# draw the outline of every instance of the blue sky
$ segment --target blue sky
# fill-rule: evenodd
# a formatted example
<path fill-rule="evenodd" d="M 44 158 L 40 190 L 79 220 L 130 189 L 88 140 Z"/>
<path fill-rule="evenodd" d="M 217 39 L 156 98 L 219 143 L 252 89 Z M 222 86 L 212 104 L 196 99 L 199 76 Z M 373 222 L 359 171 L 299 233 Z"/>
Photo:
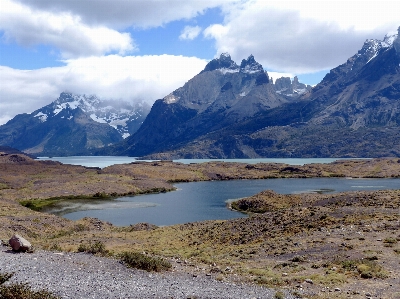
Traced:
<path fill-rule="evenodd" d="M 151 103 L 176 89 L 202 70 L 207 62 L 227 51 L 237 63 L 253 54 L 274 79 L 283 76 L 298 76 L 300 81 L 312 85 L 317 84 L 330 69 L 344 62 L 361 48 L 366 38 L 383 39 L 386 33 L 396 31 L 400 23 L 395 1 L 335 1 L 277 1 L 255 0 L 94 0 L 78 1 L 72 0 L 0 0 L 0 126 L 19 113 L 29 113 L 55 100 L 62 91 L 77 93 L 96 94 L 102 98 L 135 101 L 144 100 Z"/>

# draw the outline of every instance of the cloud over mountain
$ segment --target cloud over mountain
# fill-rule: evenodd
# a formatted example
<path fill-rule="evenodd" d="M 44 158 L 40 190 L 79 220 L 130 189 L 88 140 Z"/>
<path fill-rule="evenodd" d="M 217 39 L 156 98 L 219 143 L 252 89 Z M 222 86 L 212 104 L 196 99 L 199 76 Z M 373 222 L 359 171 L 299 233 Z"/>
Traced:
<path fill-rule="evenodd" d="M 202 70 L 207 62 L 198 58 L 167 55 L 153 56 L 122 57 L 117 55 L 111 55 L 104 57 L 94 57 L 66 60 L 66 66 L 27 71 L 13 69 L 8 67 L 0 66 L 0 99 L 0 125 L 19 113 L 29 113 L 53 101 L 61 92 L 66 91 L 82 94 L 95 94 L 101 98 L 117 100 L 121 99 L 133 102 L 137 100 L 144 100 L 150 103 L 157 99 L 165 96 Z"/>
<path fill-rule="evenodd" d="M 204 35 L 209 38 L 215 39 L 217 53 L 229 52 L 235 61 L 251 53 L 255 55 L 265 68 L 272 70 L 295 73 L 299 74 L 318 71 L 331 68 L 343 62 L 362 45 L 366 38 L 382 38 L 387 32 L 397 28 L 399 19 L 396 10 L 389 8 L 393 2 L 388 1 L 378 2 L 369 2 L 366 6 L 357 1 L 346 1 L 346 5 L 339 5 L 334 1 L 269 1 L 256 0 L 242 2 L 241 5 L 223 5 L 225 18 L 223 24 L 213 24 L 204 30 Z"/>

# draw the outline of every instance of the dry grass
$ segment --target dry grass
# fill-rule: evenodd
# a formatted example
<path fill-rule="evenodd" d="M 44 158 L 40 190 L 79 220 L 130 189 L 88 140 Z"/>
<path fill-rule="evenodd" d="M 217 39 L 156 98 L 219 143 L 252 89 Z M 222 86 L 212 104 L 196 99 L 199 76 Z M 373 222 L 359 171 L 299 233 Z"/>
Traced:
<path fill-rule="evenodd" d="M 208 273 L 220 280 L 241 280 L 278 287 L 287 287 L 300 292 L 296 286 L 303 285 L 302 292 L 309 298 L 324 298 L 326 287 L 339 287 L 350 291 L 354 298 L 364 298 L 356 292 L 360 289 L 379 294 L 383 298 L 393 298 L 390 294 L 400 293 L 400 282 L 394 278 L 400 276 L 399 264 L 400 260 L 398 245 L 400 225 L 400 190 L 343 193 L 331 195 L 312 194 L 282 195 L 266 191 L 232 205 L 254 213 L 250 218 L 221 221 L 211 221 L 164 227 L 157 227 L 145 224 L 128 227 L 116 227 L 96 219 L 87 218 L 77 221 L 71 221 L 51 215 L 33 211 L 21 206 L 17 201 L 44 199 L 69 196 L 85 196 L 92 197 L 98 194 L 113 196 L 172 190 L 171 182 L 274 177 L 357 176 L 396 177 L 400 172 L 400 163 L 395 159 L 380 159 L 368 161 L 344 161 L 325 165 L 319 164 L 292 167 L 282 164 L 262 164 L 252 165 L 216 162 L 192 165 L 167 162 L 143 163 L 110 166 L 103 170 L 32 161 L 28 159 L 23 163 L 4 162 L 0 164 L 0 239 L 7 240 L 15 231 L 28 238 L 34 246 L 52 250 L 77 251 L 82 242 L 101 242 L 110 255 L 117 256 L 125 251 L 144 252 L 170 260 L 178 271 L 189 271 L 197 274 Z M 305 283 L 305 279 L 311 279 L 313 284 Z M 335 292 L 335 297 L 340 298 L 341 294 Z M 349 268 L 342 266 L 350 262 Z"/>

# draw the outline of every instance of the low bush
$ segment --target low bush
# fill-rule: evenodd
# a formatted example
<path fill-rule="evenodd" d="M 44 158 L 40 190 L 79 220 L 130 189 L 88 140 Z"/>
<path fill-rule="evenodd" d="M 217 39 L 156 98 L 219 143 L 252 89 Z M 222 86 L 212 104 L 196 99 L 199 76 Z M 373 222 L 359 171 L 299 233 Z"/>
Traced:
<path fill-rule="evenodd" d="M 108 250 L 106 250 L 104 243 L 103 243 L 100 241 L 95 241 L 94 243 L 90 242 L 87 244 L 80 244 L 78 248 L 78 252 L 84 252 L 92 254 L 102 255 L 104 256 L 109 254 Z"/>
<path fill-rule="evenodd" d="M 342 266 L 344 270 L 350 271 L 354 271 L 354 272 L 359 274 L 361 278 L 369 279 L 370 278 L 386 278 L 387 274 L 381 266 L 374 260 L 371 260 L 365 259 L 363 260 L 347 260 L 342 262 Z"/>
<path fill-rule="evenodd" d="M 154 271 L 158 272 L 163 270 L 167 270 L 172 267 L 171 263 L 161 258 L 153 257 L 148 256 L 144 254 L 136 252 L 125 252 L 121 255 L 121 259 L 127 266 L 148 271 Z"/>
<path fill-rule="evenodd" d="M 387 247 L 392 247 L 399 242 L 398 241 L 396 238 L 388 237 L 390 238 L 386 238 L 383 242 L 384 242 L 384 246 Z"/>
<path fill-rule="evenodd" d="M 57 296 L 46 290 L 42 290 L 36 291 L 31 289 L 29 285 L 25 283 L 13 283 L 6 285 L 3 284 L 8 281 L 14 274 L 8 273 L 0 273 L 0 298 L 3 299 L 59 299 L 62 297 Z"/>
<path fill-rule="evenodd" d="M 12 273 L 0 273 L 0 285 L 4 284 L 4 283 L 10 279 L 13 275 Z"/>

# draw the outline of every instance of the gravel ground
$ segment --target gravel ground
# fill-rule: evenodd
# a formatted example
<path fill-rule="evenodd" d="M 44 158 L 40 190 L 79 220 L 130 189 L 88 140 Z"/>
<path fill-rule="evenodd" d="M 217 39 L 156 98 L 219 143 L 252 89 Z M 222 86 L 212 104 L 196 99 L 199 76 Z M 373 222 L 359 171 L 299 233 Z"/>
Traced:
<path fill-rule="evenodd" d="M 127 268 L 116 260 L 91 255 L 83 253 L 60 253 L 41 251 L 33 253 L 13 253 L 8 247 L 0 246 L 0 272 L 16 272 L 10 282 L 27 282 L 35 289 L 46 289 L 65 298 L 83 299 L 94 298 L 98 299 L 107 298 L 219 298 L 275 298 L 275 291 L 257 286 L 227 283 L 218 281 L 206 275 L 194 277 L 192 275 L 173 272 L 151 273 L 145 271 Z M 295 298 L 287 294 L 285 298 Z"/>

